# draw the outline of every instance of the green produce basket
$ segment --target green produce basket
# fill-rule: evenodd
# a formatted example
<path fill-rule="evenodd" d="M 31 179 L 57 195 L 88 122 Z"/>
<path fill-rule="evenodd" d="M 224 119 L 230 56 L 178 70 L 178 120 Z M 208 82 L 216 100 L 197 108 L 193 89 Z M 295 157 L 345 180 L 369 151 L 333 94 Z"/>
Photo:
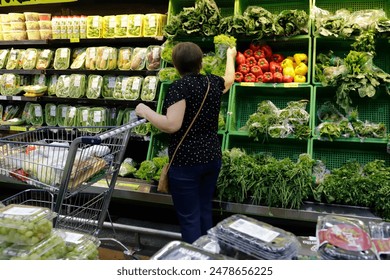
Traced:
<path fill-rule="evenodd" d="M 309 71 L 312 69 L 313 83 L 315 85 L 321 85 L 320 81 L 317 80 L 315 76 L 315 66 L 317 62 L 317 56 L 322 53 L 327 55 L 331 50 L 335 56 L 338 56 L 343 59 L 346 57 L 351 49 L 351 44 L 354 43 L 354 39 L 345 39 L 330 37 L 314 37 L 313 49 L 313 60 L 312 67 Z M 373 61 L 375 65 L 383 70 L 388 73 L 390 73 L 390 54 L 388 50 L 389 45 L 388 40 L 382 39 L 377 39 L 376 44 L 376 55 Z"/>
<path fill-rule="evenodd" d="M 390 8 L 390 2 L 387 0 L 344 0 L 340 1 L 330 0 L 313 0 L 313 6 L 333 13 L 340 9 L 346 9 L 352 12 L 368 9 L 381 9 L 385 11 L 387 16 L 390 16 L 389 10 Z M 314 35 L 315 29 L 315 21 L 316 20 L 312 19 L 312 31 Z"/>
<path fill-rule="evenodd" d="M 239 148 L 245 150 L 248 154 L 265 153 L 269 153 L 274 157 L 280 160 L 285 158 L 289 158 L 293 160 L 297 160 L 300 154 L 305 153 L 309 153 L 310 142 L 309 140 L 305 141 L 294 139 L 289 138 L 285 139 L 279 139 L 269 138 L 269 141 L 259 142 L 254 141 L 250 139 L 246 136 L 238 135 L 232 135 L 228 133 L 226 136 L 226 140 L 224 150 L 229 150 L 233 148 Z"/>
<path fill-rule="evenodd" d="M 247 132 L 238 131 L 245 125 L 251 114 L 255 113 L 258 105 L 261 101 L 269 100 L 280 109 L 286 108 L 288 102 L 290 101 L 309 100 L 306 109 L 311 116 L 312 109 L 311 100 L 313 92 L 312 86 L 308 85 L 302 85 L 294 84 L 298 87 L 285 88 L 291 84 L 255 84 L 259 86 L 246 86 L 238 84 L 235 84 L 231 93 L 231 97 L 229 103 L 229 121 L 228 134 L 246 135 L 247 139 L 249 140 Z M 311 119 L 308 124 L 311 128 Z"/>
<path fill-rule="evenodd" d="M 236 0 L 234 12 L 237 15 L 242 15 L 246 9 L 250 6 L 260 6 L 272 13 L 277 14 L 284 10 L 303 10 L 310 16 L 311 7 L 312 1 L 310 0 L 282 0 L 278 1 L 270 0 Z M 312 34 L 311 33 L 311 21 L 309 17 L 308 26 L 308 35 Z"/>
<path fill-rule="evenodd" d="M 358 96 L 358 93 L 351 95 L 353 107 L 357 109 L 358 113 L 358 119 L 364 122 L 367 121 L 374 123 L 384 123 L 388 132 L 390 128 L 390 96 L 386 93 L 384 88 L 380 88 L 376 96 L 373 98 L 366 97 L 362 98 Z M 312 134 L 314 138 L 318 138 L 315 133 L 315 129 L 321 122 L 317 116 L 317 112 L 321 105 L 328 101 L 332 103 L 341 114 L 346 115 L 345 111 L 335 103 L 335 96 L 336 88 L 332 87 L 319 87 L 315 86 L 314 88 L 313 103 L 313 109 L 311 112 L 311 117 L 313 125 L 312 129 Z M 367 138 L 363 140 L 365 143 L 370 142 L 387 143 L 387 138 Z M 336 139 L 333 141 L 361 142 L 360 138 L 344 138 Z"/>
<path fill-rule="evenodd" d="M 366 164 L 371 161 L 377 160 L 385 160 L 387 167 L 390 163 L 390 154 L 386 153 L 386 143 L 373 143 L 351 142 L 338 142 L 340 141 L 327 142 L 314 139 L 310 139 L 311 151 L 311 155 L 314 160 L 319 160 L 323 161 L 327 168 L 331 170 L 335 168 L 339 168 L 348 161 L 352 160 L 356 160 L 361 164 Z"/>
<path fill-rule="evenodd" d="M 168 17 L 167 22 L 170 23 L 170 17 L 174 16 L 180 13 L 183 9 L 184 8 L 194 7 L 196 1 L 194 0 L 171 0 L 169 1 L 168 10 Z M 215 2 L 220 10 L 222 17 L 231 16 L 234 14 L 235 0 L 215 0 Z"/>
<path fill-rule="evenodd" d="M 261 40 L 268 44 L 272 49 L 273 53 L 277 54 L 278 53 L 284 55 L 285 57 L 292 56 L 296 53 L 306 53 L 308 60 L 308 72 L 306 75 L 306 82 L 301 84 L 305 85 L 309 85 L 311 81 L 312 67 L 312 42 L 310 36 L 302 36 L 298 37 L 294 37 L 287 39 L 289 40 L 284 39 L 268 40 Z M 240 40 L 237 44 L 237 50 L 240 50 L 242 52 L 249 48 L 249 44 L 250 40 Z M 286 87 L 293 86 L 295 85 L 287 85 Z"/>

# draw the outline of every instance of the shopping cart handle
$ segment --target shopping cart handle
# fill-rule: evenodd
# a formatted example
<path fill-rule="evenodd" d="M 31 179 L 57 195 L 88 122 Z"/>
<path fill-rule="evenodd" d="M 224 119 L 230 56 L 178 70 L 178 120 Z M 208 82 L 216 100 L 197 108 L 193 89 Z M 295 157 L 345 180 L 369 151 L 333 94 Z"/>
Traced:
<path fill-rule="evenodd" d="M 81 138 L 81 142 L 84 144 L 90 144 L 97 145 L 101 144 L 101 140 L 102 141 L 100 137 L 96 136 L 84 136 L 82 137 Z"/>

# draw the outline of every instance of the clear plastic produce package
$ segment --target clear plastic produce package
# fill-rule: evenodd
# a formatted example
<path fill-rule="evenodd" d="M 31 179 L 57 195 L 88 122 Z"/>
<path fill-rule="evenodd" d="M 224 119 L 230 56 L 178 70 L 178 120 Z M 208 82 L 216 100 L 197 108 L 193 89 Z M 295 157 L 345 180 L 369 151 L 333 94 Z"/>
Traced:
<path fill-rule="evenodd" d="M 377 259 L 377 253 L 374 244 L 371 240 L 369 233 L 369 229 L 367 225 L 359 219 L 334 215 L 327 215 L 325 216 L 320 216 L 317 222 L 316 231 L 318 254 L 322 259 L 337 260 L 341 259 L 350 260 L 373 260 Z"/>
<path fill-rule="evenodd" d="M 390 222 L 376 222 L 370 221 L 369 224 L 369 228 L 371 236 L 371 239 L 375 246 L 377 250 L 378 258 L 382 260 L 390 260 Z"/>
<path fill-rule="evenodd" d="M 47 208 L 24 205 L 11 204 L 0 209 L 0 241 L 13 243 L 21 245 L 33 245 L 41 241 L 49 236 L 53 227 L 52 221 L 56 216 L 56 214 Z"/>
<path fill-rule="evenodd" d="M 143 81 L 141 93 L 141 100 L 146 101 L 152 101 L 155 99 L 157 90 L 158 82 L 158 77 L 156 76 L 146 76 L 144 80 Z"/>
<path fill-rule="evenodd" d="M 88 234 L 76 232 L 71 230 L 59 229 L 60 233 L 61 232 L 66 245 L 66 252 L 63 258 L 71 260 L 97 260 L 99 256 L 98 248 L 100 245 L 100 240 L 93 236 Z"/>
<path fill-rule="evenodd" d="M 224 260 L 229 259 L 228 257 L 210 252 L 202 249 L 193 245 L 180 241 L 171 241 L 162 248 L 157 252 L 149 259 L 154 260 Z"/>
<path fill-rule="evenodd" d="M 122 82 L 122 95 L 124 99 L 129 100 L 136 100 L 139 98 L 141 90 L 143 79 L 143 77 L 139 76 L 133 76 L 129 77 L 126 77 Z"/>
<path fill-rule="evenodd" d="M 208 231 L 208 235 L 209 235 L 215 238 L 222 244 L 226 246 L 225 250 L 234 249 L 253 257 L 257 259 L 282 260 L 293 259 L 297 255 L 299 248 L 299 242 L 295 236 L 291 233 L 252 218 L 240 214 L 236 214 L 229 217 L 219 223 Z"/>

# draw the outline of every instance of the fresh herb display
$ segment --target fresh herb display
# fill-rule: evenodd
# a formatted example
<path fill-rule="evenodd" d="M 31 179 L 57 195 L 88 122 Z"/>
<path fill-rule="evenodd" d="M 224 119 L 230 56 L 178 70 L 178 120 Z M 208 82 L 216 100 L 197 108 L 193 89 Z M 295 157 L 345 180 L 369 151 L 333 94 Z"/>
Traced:
<path fill-rule="evenodd" d="M 222 167 L 217 185 L 217 195 L 220 200 L 240 203 L 252 201 L 255 205 L 266 205 L 270 207 L 277 207 L 298 209 L 311 193 L 312 176 L 311 175 L 314 162 L 309 155 L 305 154 L 300 155 L 298 161 L 295 163 L 289 158 L 278 160 L 267 154 L 259 154 L 249 155 L 245 152 L 237 148 L 223 151 L 222 163 Z"/>
<path fill-rule="evenodd" d="M 160 177 L 161 171 L 163 167 L 169 160 L 167 156 L 162 156 L 164 157 L 155 157 L 151 160 L 146 160 L 141 163 L 138 169 L 135 173 L 134 176 L 137 178 L 145 180 L 149 182 L 156 181 L 158 181 Z"/>
<path fill-rule="evenodd" d="M 174 81 L 180 79 L 180 76 L 177 70 L 173 67 L 167 67 L 160 69 L 158 73 L 158 77 L 159 81 L 163 82 L 167 82 Z"/>

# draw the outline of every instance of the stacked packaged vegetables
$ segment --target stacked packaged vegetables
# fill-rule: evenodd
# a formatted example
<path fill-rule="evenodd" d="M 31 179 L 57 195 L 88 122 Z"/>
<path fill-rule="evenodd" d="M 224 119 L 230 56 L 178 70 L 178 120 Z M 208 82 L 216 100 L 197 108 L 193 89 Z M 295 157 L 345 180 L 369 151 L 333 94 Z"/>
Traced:
<path fill-rule="evenodd" d="M 131 68 L 131 60 L 133 49 L 134 48 L 128 47 L 123 47 L 119 49 L 118 57 L 118 61 L 117 65 L 119 70 L 130 70 Z"/>
<path fill-rule="evenodd" d="M 79 127 L 84 127 L 88 126 L 89 125 L 88 122 L 89 108 L 84 106 L 83 106 L 76 108 L 76 125 Z M 83 128 L 82 131 L 87 131 L 85 130 L 87 129 Z"/>
<path fill-rule="evenodd" d="M 4 49 L 0 50 L 0 69 L 1 69 L 5 68 L 9 53 L 9 50 L 7 49 Z"/>
<path fill-rule="evenodd" d="M 160 14 L 145 14 L 143 18 L 143 36 L 146 37 L 151 37 L 162 36 L 163 27 L 166 25 L 166 21 L 167 19 L 166 15 Z"/>
<path fill-rule="evenodd" d="M 83 69 L 85 65 L 86 57 L 86 49 L 84 48 L 77 48 L 73 50 L 72 57 L 72 62 L 70 68 L 73 69 Z"/>
<path fill-rule="evenodd" d="M 97 69 L 96 64 L 97 64 L 96 60 L 97 54 L 97 47 L 88 47 L 86 50 L 85 67 L 86 69 L 91 70 L 95 70 Z"/>
<path fill-rule="evenodd" d="M 96 69 L 99 70 L 111 70 L 116 69 L 117 63 L 117 50 L 116 48 L 108 47 L 97 47 L 96 52 Z M 90 53 L 88 57 L 90 60 L 92 54 Z"/>
<path fill-rule="evenodd" d="M 106 122 L 107 118 L 106 113 L 106 109 L 102 107 L 93 107 L 88 109 L 88 126 L 92 126 L 87 129 L 87 131 L 93 133 L 97 133 L 101 132 L 102 126 L 106 126 L 107 124 Z"/>
<path fill-rule="evenodd" d="M 60 76 L 56 75 L 52 75 L 49 77 L 48 86 L 48 95 L 52 96 L 56 95 L 56 89 L 58 78 Z"/>
<path fill-rule="evenodd" d="M 116 81 L 116 77 L 112 75 L 105 75 L 104 74 L 103 79 L 102 96 L 105 98 L 113 98 L 114 94 Z"/>
<path fill-rule="evenodd" d="M 141 14 L 130 14 L 129 17 L 128 21 L 127 36 L 130 37 L 142 37 L 143 35 L 143 17 L 145 17 Z"/>
<path fill-rule="evenodd" d="M 29 123 L 30 123 L 35 126 L 42 126 L 44 122 L 44 116 L 41 104 L 35 103 L 31 103 L 28 109 Z"/>
<path fill-rule="evenodd" d="M 47 103 L 45 106 L 45 121 L 48 126 L 56 126 L 57 124 L 57 107 L 56 105 L 51 103 Z"/>
<path fill-rule="evenodd" d="M 70 75 L 60 75 L 58 78 L 56 85 L 56 96 L 59 97 L 69 97 L 71 80 Z"/>
<path fill-rule="evenodd" d="M 139 76 L 134 76 L 130 77 L 126 77 L 122 82 L 122 95 L 124 99 L 131 100 L 135 100 L 139 98 L 140 93 L 142 85 L 143 77 Z"/>
<path fill-rule="evenodd" d="M 115 33 L 115 37 L 119 37 L 117 38 L 123 37 L 127 37 L 128 23 L 128 15 L 116 15 L 116 20 Z"/>
<path fill-rule="evenodd" d="M 115 36 L 116 21 L 116 17 L 113 15 L 109 15 L 111 16 L 104 16 L 103 19 L 103 26 L 102 37 L 105 38 L 114 38 Z"/>
<path fill-rule="evenodd" d="M 146 101 L 152 101 L 155 99 L 156 95 L 157 88 L 158 82 L 157 76 L 147 76 L 143 81 L 141 95 L 141 100 Z"/>
<path fill-rule="evenodd" d="M 208 235 L 218 240 L 219 244 L 227 251 L 236 253 L 237 252 L 250 256 L 256 259 L 264 259 L 273 260 L 292 259 L 297 255 L 299 247 L 299 242 L 293 234 L 246 216 L 238 214 L 236 214 L 222 221 L 208 231 Z"/>
<path fill-rule="evenodd" d="M 69 97 L 75 98 L 79 98 L 84 97 L 86 88 L 86 76 L 83 74 L 71 74 L 70 77 L 69 93 Z"/>
<path fill-rule="evenodd" d="M 53 58 L 53 51 L 49 49 L 43 49 L 39 54 L 37 58 L 36 67 L 36 69 L 40 69 L 40 70 L 49 68 L 52 60 Z"/>
<path fill-rule="evenodd" d="M 87 38 L 101 38 L 102 36 L 103 18 L 100 16 L 88 16 L 87 19 Z"/>
<path fill-rule="evenodd" d="M 76 116 L 77 118 L 76 112 L 77 108 L 73 106 L 68 106 L 66 109 L 66 114 L 64 120 L 64 126 L 67 127 L 72 127 L 76 125 Z"/>
<path fill-rule="evenodd" d="M 143 70 L 145 66 L 145 61 L 147 52 L 147 48 L 143 48 L 137 47 L 138 48 L 134 48 L 131 60 L 130 70 Z"/>
<path fill-rule="evenodd" d="M 161 67 L 161 57 L 162 47 L 160 46 L 152 46 L 154 45 L 147 47 L 146 62 L 146 69 L 149 70 L 159 70 Z"/>
<path fill-rule="evenodd" d="M 171 241 L 161 249 L 153 255 L 150 259 L 153 260 L 224 260 L 229 259 L 228 257 L 221 255 L 209 252 L 200 248 L 184 242 L 180 241 Z"/>
<path fill-rule="evenodd" d="M 6 73 L 1 76 L 0 83 L 0 91 L 1 95 L 11 96 L 20 93 L 22 89 L 21 84 L 21 79 L 19 75 L 10 73 Z"/>
<path fill-rule="evenodd" d="M 103 85 L 103 77 L 99 75 L 90 75 L 88 78 L 88 83 L 86 96 L 88 97 L 86 98 L 94 99 L 99 98 L 101 94 Z"/>
<path fill-rule="evenodd" d="M 25 50 L 18 49 L 14 49 L 12 48 L 9 54 L 8 61 L 7 59 L 6 69 L 8 70 L 21 69 L 22 61 L 23 61 L 23 57 L 25 53 Z"/>
<path fill-rule="evenodd" d="M 69 106 L 65 104 L 59 104 L 57 107 L 57 122 L 58 126 L 65 126 L 65 120 L 67 113 L 68 108 Z"/>
<path fill-rule="evenodd" d="M 376 249 L 374 243 L 370 240 L 369 229 L 362 221 L 358 219 L 333 215 L 327 215 L 318 218 L 316 229 L 318 254 L 322 259 L 335 260 L 343 259 L 350 260 L 373 260 L 378 259 Z"/>
<path fill-rule="evenodd" d="M 57 70 L 64 70 L 69 68 L 70 62 L 71 53 L 69 48 L 58 48 L 55 53 L 53 68 Z"/>

